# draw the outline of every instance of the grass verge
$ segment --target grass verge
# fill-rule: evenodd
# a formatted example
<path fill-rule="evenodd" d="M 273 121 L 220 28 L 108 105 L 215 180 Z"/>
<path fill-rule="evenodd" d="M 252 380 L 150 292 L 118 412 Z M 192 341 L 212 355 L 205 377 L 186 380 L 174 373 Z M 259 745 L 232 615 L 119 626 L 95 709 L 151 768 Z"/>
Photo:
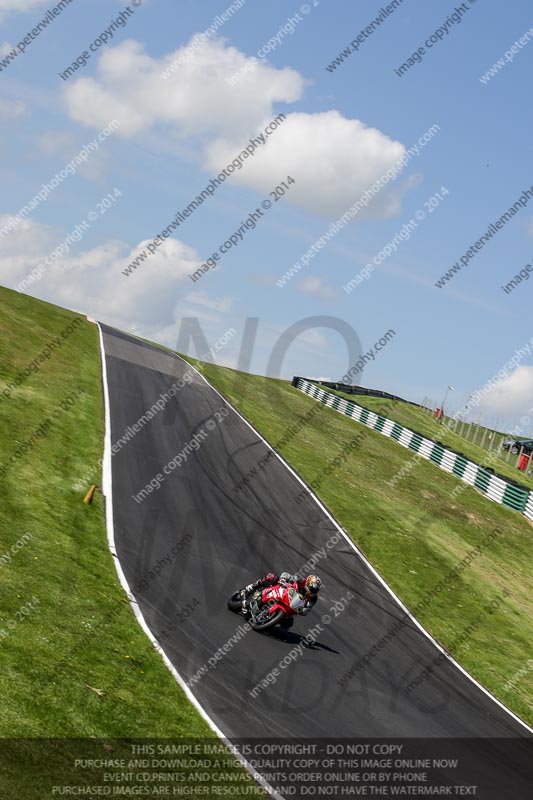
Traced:
<path fill-rule="evenodd" d="M 211 730 L 185 696 L 138 625 L 118 580 L 106 537 L 102 497 L 97 493 L 91 507 L 81 502 L 91 483 L 100 483 L 104 427 L 98 328 L 79 315 L 0 287 L 0 422 L 5 433 L 0 440 L 0 577 L 0 651 L 3 665 L 0 674 L 0 737 L 213 737 Z M 29 752 L 21 747 L 0 763 L 1 796 L 22 800 L 42 796 L 42 773 L 29 769 Z M 55 339 L 49 358 L 38 359 Z"/>

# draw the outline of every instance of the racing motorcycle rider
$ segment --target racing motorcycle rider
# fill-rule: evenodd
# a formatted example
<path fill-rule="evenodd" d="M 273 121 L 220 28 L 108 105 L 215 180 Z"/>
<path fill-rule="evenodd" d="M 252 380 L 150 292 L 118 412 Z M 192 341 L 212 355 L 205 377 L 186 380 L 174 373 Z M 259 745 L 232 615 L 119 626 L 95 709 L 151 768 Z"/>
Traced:
<path fill-rule="evenodd" d="M 279 584 L 284 587 L 292 584 L 297 591 L 301 594 L 304 600 L 304 606 L 297 612 L 302 615 L 307 615 L 317 602 L 318 594 L 322 584 L 321 579 L 315 575 L 310 575 L 305 578 L 300 578 L 287 572 L 282 572 L 279 576 L 271 572 L 261 578 L 245 587 L 243 598 L 242 613 L 246 614 L 246 599 L 256 589 Z M 281 625 L 286 628 L 290 628 L 294 623 L 294 618 L 292 617 L 282 621 Z"/>

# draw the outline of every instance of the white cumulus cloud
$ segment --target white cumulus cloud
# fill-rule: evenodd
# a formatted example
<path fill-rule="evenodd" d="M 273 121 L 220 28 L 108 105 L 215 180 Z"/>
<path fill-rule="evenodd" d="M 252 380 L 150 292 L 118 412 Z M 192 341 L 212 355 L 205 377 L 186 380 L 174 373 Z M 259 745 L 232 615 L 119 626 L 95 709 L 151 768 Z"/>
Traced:
<path fill-rule="evenodd" d="M 533 421 L 533 366 L 520 365 L 511 373 L 493 385 L 480 402 L 480 412 L 509 417 L 520 417 L 529 414 Z"/>
<path fill-rule="evenodd" d="M 28 285 L 23 291 L 39 298 L 101 318 L 110 323 L 135 332 L 142 330 L 146 336 L 175 325 L 177 308 L 182 292 L 182 286 L 188 275 L 200 266 L 201 261 L 195 251 L 177 239 L 169 238 L 163 242 L 156 252 L 131 275 L 127 276 L 121 273 L 145 246 L 147 241 L 140 242 L 133 248 L 119 240 L 109 240 L 98 246 L 83 251 L 83 239 L 46 268 L 41 278 Z M 5 285 L 15 288 L 55 250 L 66 235 L 46 225 L 27 220 L 3 239 L 0 260 L 0 269 Z M 7 222 L 7 216 L 0 216 L 0 226 Z"/>
<path fill-rule="evenodd" d="M 377 129 L 367 127 L 361 120 L 344 118 L 337 110 L 318 113 L 292 113 L 251 159 L 245 160 L 243 169 L 234 174 L 234 181 L 253 188 L 266 195 L 289 176 L 295 180 L 287 194 L 288 199 L 309 210 L 330 216 L 341 215 L 403 155 L 405 149 L 401 143 L 391 139 Z M 239 149 L 239 140 L 218 139 L 207 146 L 207 165 L 215 173 L 234 158 Z M 383 190 L 369 206 L 374 215 L 388 216 L 399 211 L 397 193 Z"/>
<path fill-rule="evenodd" d="M 178 58 L 182 49 L 156 60 L 147 54 L 142 44 L 134 40 L 127 40 L 116 47 L 107 49 L 98 60 L 98 78 L 80 78 L 65 89 L 68 110 L 74 120 L 93 127 L 104 128 L 113 117 L 122 123 L 117 135 L 130 136 L 149 129 L 159 123 L 170 124 L 182 135 L 195 135 L 206 132 L 250 135 L 271 118 L 273 104 L 293 102 L 301 97 L 305 80 L 293 69 L 275 69 L 266 64 L 259 69 L 254 84 L 235 91 L 224 78 L 240 67 L 246 59 L 245 54 L 219 40 L 206 42 L 197 49 L 194 58 L 185 60 L 165 81 L 160 73 Z"/>
<path fill-rule="evenodd" d="M 69 115 L 76 121 L 94 128 L 102 128 L 114 117 L 121 123 L 116 136 L 130 137 L 147 133 L 156 126 L 167 128 L 171 145 L 178 138 L 194 136 L 202 143 L 204 168 L 214 176 L 236 158 L 252 138 L 256 138 L 281 112 L 287 116 L 231 177 L 231 181 L 266 195 L 289 176 L 295 179 L 284 201 L 330 217 L 341 215 L 405 153 L 404 145 L 358 119 L 348 119 L 336 110 L 313 113 L 293 112 L 286 106 L 301 99 L 307 82 L 301 74 L 290 68 L 276 69 L 265 60 L 235 88 L 226 79 L 241 68 L 249 56 L 219 38 L 200 44 L 192 57 L 179 62 L 188 45 L 159 59 L 150 57 L 141 43 L 131 39 L 106 50 L 99 59 L 96 78 L 84 77 L 71 82 L 64 90 Z M 361 215 L 387 217 L 399 212 L 403 187 L 396 186 L 383 188 Z"/>
<path fill-rule="evenodd" d="M 21 100 L 12 100 L 5 98 L 0 98 L 0 120 L 16 119 L 28 115 L 28 108 L 25 102 Z"/>
<path fill-rule="evenodd" d="M 211 297 L 205 292 L 199 291 L 192 291 L 184 298 L 193 305 L 205 307 L 222 313 L 227 313 L 232 307 L 233 298 L 229 296 Z"/>
<path fill-rule="evenodd" d="M 48 2 L 48 0 L 0 0 L 0 19 L 8 13 L 13 12 L 24 13 L 35 9 L 44 7 Z"/>
<path fill-rule="evenodd" d="M 315 294 L 324 300 L 331 300 L 335 295 L 334 290 L 327 286 L 322 279 L 315 276 L 309 276 L 297 284 L 297 289 L 303 292 L 311 294 Z"/>

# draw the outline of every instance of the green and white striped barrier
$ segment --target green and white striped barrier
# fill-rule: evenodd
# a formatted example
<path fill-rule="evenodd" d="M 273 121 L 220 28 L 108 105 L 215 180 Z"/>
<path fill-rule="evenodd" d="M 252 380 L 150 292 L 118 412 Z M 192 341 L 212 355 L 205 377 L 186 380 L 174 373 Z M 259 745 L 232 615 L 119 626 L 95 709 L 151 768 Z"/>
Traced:
<path fill-rule="evenodd" d="M 447 449 L 441 444 L 416 433 L 396 422 L 362 407 L 351 401 L 333 394 L 302 378 L 297 378 L 295 387 L 329 407 L 356 420 L 371 429 L 394 440 L 402 446 L 410 450 L 473 487 L 495 502 L 518 511 L 533 521 L 533 494 L 526 489 L 512 484 L 493 474 L 483 467 L 470 461 L 463 456 Z"/>

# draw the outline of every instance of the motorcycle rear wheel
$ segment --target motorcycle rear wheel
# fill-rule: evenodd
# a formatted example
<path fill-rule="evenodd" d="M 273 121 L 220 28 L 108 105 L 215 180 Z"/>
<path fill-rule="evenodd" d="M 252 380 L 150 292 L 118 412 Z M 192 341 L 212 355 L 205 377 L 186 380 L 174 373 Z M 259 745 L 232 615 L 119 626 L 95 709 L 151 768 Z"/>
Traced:
<path fill-rule="evenodd" d="M 263 631 L 271 628 L 277 624 L 285 617 L 285 613 L 282 609 L 278 609 L 273 615 L 267 618 L 265 622 L 259 623 L 252 622 L 250 623 L 253 630 L 257 632 Z"/>
<path fill-rule="evenodd" d="M 229 610 L 234 612 L 238 612 L 242 610 L 242 599 L 241 592 L 237 591 L 229 598 L 227 602 L 227 606 Z"/>

